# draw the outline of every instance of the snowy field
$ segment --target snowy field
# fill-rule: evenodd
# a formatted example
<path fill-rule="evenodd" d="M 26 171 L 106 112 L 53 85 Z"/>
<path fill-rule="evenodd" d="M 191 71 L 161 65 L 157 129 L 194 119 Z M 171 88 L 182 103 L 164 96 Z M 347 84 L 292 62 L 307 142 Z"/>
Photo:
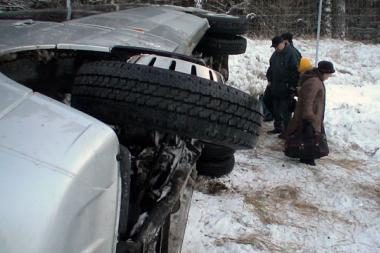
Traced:
<path fill-rule="evenodd" d="M 330 155 L 317 161 L 317 167 L 308 166 L 286 157 L 282 153 L 283 141 L 272 135 L 267 135 L 265 131 L 272 130 L 272 123 L 264 123 L 261 135 L 256 149 L 237 152 L 235 168 L 231 174 L 219 179 L 210 179 L 200 176 L 197 182 L 197 189 L 194 193 L 182 253 L 190 253 L 305 252 L 354 252 L 373 253 L 380 252 L 380 49 L 380 45 L 369 45 L 347 41 L 323 40 L 320 46 L 320 60 L 329 60 L 333 62 L 338 72 L 326 82 L 327 100 L 325 123 L 330 149 Z M 258 94 L 263 91 L 266 85 L 265 73 L 272 50 L 269 40 L 249 40 L 246 54 L 230 58 L 230 84 L 252 94 Z M 294 43 L 304 56 L 314 59 L 315 41 L 297 40 Z"/>

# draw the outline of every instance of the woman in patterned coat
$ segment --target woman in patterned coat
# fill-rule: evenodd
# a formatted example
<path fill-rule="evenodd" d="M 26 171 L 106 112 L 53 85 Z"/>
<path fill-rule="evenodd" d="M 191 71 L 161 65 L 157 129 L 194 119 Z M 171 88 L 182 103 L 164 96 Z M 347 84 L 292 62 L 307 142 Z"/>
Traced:
<path fill-rule="evenodd" d="M 285 149 L 285 154 L 288 155 L 286 151 L 293 139 L 299 140 L 299 153 L 297 157 L 299 157 L 301 162 L 311 165 L 315 165 L 315 159 L 324 156 L 328 154 L 328 148 L 323 125 L 326 101 L 326 90 L 323 82 L 329 78 L 335 71 L 333 64 L 327 61 L 322 61 L 318 63 L 318 67 L 305 72 L 300 79 L 300 85 L 301 85 L 298 96 L 298 100 L 295 111 L 294 116 L 290 122 L 287 131 L 287 137 Z"/>

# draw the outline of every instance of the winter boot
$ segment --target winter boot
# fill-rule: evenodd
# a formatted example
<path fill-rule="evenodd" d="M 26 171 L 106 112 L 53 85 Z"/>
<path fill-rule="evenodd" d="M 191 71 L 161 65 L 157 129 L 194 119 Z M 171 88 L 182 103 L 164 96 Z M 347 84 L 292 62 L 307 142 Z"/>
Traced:
<path fill-rule="evenodd" d="M 308 165 L 315 166 L 316 166 L 315 160 L 313 159 L 302 159 L 301 157 L 300 162 L 303 163 L 304 163 Z"/>

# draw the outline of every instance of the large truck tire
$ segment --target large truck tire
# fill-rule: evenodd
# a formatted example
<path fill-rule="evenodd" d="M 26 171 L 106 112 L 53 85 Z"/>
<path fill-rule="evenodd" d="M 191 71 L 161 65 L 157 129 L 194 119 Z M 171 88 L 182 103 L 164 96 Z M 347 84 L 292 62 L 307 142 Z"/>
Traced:
<path fill-rule="evenodd" d="M 233 170 L 235 162 L 234 156 L 233 153 L 230 157 L 224 160 L 220 161 L 206 161 L 198 160 L 196 169 L 197 167 L 198 174 L 211 177 L 220 177 L 228 174 Z"/>
<path fill-rule="evenodd" d="M 209 143 L 204 143 L 204 146 L 202 150 L 201 155 L 197 161 L 213 162 L 217 161 L 215 162 L 223 161 L 230 158 L 235 152 L 235 150 L 225 146 L 222 146 Z"/>
<path fill-rule="evenodd" d="M 253 148 L 256 144 L 262 117 L 258 100 L 239 90 L 221 83 L 176 71 L 143 65 L 114 61 L 98 61 L 84 64 L 79 70 L 74 82 L 72 93 L 72 106 L 77 108 L 107 123 L 122 126 L 132 125 L 143 128 L 165 132 L 169 132 L 237 149 Z"/>
<path fill-rule="evenodd" d="M 198 50 L 202 52 L 206 55 L 236 55 L 245 53 L 247 46 L 247 42 L 245 38 L 240 36 L 236 36 L 231 38 L 227 38 L 210 36 L 205 36 L 200 42 L 197 49 Z"/>
<path fill-rule="evenodd" d="M 199 175 L 209 176 L 214 177 L 218 177 L 223 176 L 229 173 L 233 170 L 234 164 L 234 156 L 235 150 L 228 147 L 213 144 L 209 143 L 204 143 L 204 147 L 203 147 L 201 155 L 198 160 L 196 167 Z"/>
<path fill-rule="evenodd" d="M 217 34 L 229 36 L 239 35 L 246 34 L 248 30 L 248 22 L 245 16 L 230 16 L 232 15 L 214 13 L 208 12 L 210 13 L 201 13 L 196 15 L 206 18 L 210 25 L 210 29 L 206 32 L 209 34 Z"/>

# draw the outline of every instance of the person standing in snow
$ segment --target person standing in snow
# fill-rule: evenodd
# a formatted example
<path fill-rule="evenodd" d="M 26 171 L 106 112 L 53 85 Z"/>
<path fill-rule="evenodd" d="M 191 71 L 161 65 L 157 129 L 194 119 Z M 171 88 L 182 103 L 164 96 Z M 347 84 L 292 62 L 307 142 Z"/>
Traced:
<path fill-rule="evenodd" d="M 293 34 L 289 32 L 286 32 L 281 35 L 281 36 L 283 39 L 286 45 L 288 45 L 292 47 L 297 55 L 301 60 L 302 56 L 299 50 L 294 46 L 293 41 Z"/>
<path fill-rule="evenodd" d="M 327 156 L 329 152 L 323 123 L 326 103 L 326 92 L 324 83 L 335 71 L 333 63 L 326 61 L 320 61 L 317 68 L 307 71 L 301 76 L 300 83 L 300 89 L 298 95 L 298 101 L 296 107 L 294 116 L 289 124 L 285 146 L 285 155 L 292 157 L 296 157 L 300 158 L 300 162 L 315 166 L 315 159 L 319 158 L 323 156 Z"/>
<path fill-rule="evenodd" d="M 298 70 L 298 66 L 300 58 L 295 51 L 290 45 L 286 46 L 285 42 L 281 36 L 275 36 L 272 40 L 272 47 L 276 48 L 270 59 L 270 65 L 267 71 L 268 86 L 267 87 L 270 91 L 272 102 L 272 111 L 274 118 L 274 129 L 268 132 L 270 134 L 280 133 L 279 137 L 284 138 L 286 129 L 291 116 L 291 112 L 289 108 L 293 100 L 294 94 L 296 90 L 299 75 Z"/>
<path fill-rule="evenodd" d="M 265 91 L 261 98 L 260 98 L 263 105 L 264 121 L 272 121 L 273 119 L 273 112 L 272 97 L 270 89 L 270 85 L 269 87 L 266 87 Z M 300 61 L 298 65 L 298 70 L 299 74 L 301 74 L 305 71 L 311 69 L 311 67 L 307 69 L 306 70 L 303 63 L 302 65 L 302 60 L 303 58 L 300 52 L 297 48 L 294 47 L 293 40 L 293 34 L 289 32 L 286 32 L 281 35 L 284 41 L 286 46 L 290 46 L 294 51 L 297 57 Z M 296 92 L 293 93 L 295 94 L 290 94 L 290 96 L 294 98 L 291 99 L 291 103 L 289 107 L 290 112 L 293 113 L 295 108 L 296 101 L 294 97 L 296 96 Z"/>
<path fill-rule="evenodd" d="M 303 73 L 303 72 L 300 71 L 300 67 L 302 59 L 303 58 L 302 55 L 298 49 L 294 46 L 293 41 L 293 34 L 289 32 L 286 32 L 281 35 L 285 43 L 285 45 L 290 47 L 294 52 L 299 60 L 298 67 L 298 69 L 299 75 Z M 297 95 L 297 90 L 294 90 L 292 94 L 290 94 L 291 99 L 290 101 L 290 105 L 289 107 L 290 113 L 294 113 L 295 108 L 296 104 L 296 100 L 295 98 Z"/>

